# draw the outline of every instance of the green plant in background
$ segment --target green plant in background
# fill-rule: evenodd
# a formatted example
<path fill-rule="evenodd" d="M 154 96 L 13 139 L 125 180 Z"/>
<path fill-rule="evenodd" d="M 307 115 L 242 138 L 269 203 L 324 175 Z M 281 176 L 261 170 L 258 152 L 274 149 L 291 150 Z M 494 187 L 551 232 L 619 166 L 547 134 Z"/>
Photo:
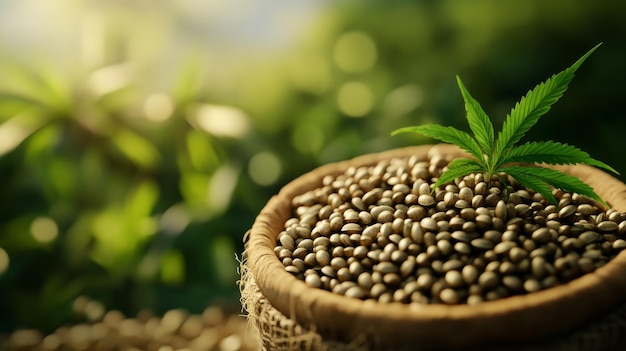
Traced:
<path fill-rule="evenodd" d="M 538 120 L 541 116 L 548 112 L 553 104 L 562 96 L 580 65 L 602 44 L 597 44 L 570 67 L 539 84 L 519 101 L 507 116 L 497 137 L 495 137 L 493 124 L 478 102 L 472 97 L 457 75 L 457 81 L 464 100 L 469 124 L 474 136 L 452 127 L 432 124 L 402 128 L 392 132 L 392 136 L 404 132 L 416 132 L 460 147 L 475 158 L 459 158 L 450 162 L 447 169 L 435 183 L 434 188 L 471 173 L 484 173 L 489 181 L 495 175 L 505 184 L 501 173 L 509 174 L 526 187 L 540 193 L 553 204 L 557 202 L 549 186 L 586 195 L 606 205 L 590 186 L 575 177 L 553 169 L 535 166 L 538 164 L 586 164 L 596 166 L 619 174 L 616 170 L 604 163 L 594 159 L 587 153 L 573 146 L 552 141 L 542 142 L 528 142 L 518 146 L 515 145 Z"/>

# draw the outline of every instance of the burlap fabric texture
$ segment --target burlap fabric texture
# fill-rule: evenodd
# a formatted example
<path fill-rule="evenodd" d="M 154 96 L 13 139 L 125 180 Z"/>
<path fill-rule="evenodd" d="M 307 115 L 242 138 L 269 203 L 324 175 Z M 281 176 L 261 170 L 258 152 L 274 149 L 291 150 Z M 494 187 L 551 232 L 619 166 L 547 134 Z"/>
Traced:
<path fill-rule="evenodd" d="M 626 350 L 626 251 L 622 253 L 603 267 L 563 285 L 530 294 L 520 295 L 474 305 L 409 305 L 397 303 L 383 304 L 344 297 L 324 290 L 311 288 L 287 272 L 273 251 L 277 237 L 291 213 L 291 200 L 296 196 L 321 186 L 323 176 L 341 174 L 349 167 L 375 164 L 381 160 L 416 155 L 425 160 L 437 152 L 451 159 L 465 154 L 451 145 L 436 145 L 404 148 L 363 156 L 347 161 L 327 165 L 314 170 L 292 181 L 267 203 L 246 235 L 246 249 L 242 263 L 242 302 L 251 322 L 259 329 L 265 350 L 579 350 Z M 626 211 L 626 185 L 609 175 L 591 167 L 579 165 L 557 167 L 591 185 L 602 198 L 618 211 Z"/>

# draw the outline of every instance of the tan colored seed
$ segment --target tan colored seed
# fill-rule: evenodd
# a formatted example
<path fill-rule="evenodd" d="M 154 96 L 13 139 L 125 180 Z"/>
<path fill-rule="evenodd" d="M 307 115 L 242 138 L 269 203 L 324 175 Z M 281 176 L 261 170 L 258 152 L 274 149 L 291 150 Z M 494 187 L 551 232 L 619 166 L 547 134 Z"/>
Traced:
<path fill-rule="evenodd" d="M 552 240 L 552 236 L 549 229 L 545 227 L 542 227 L 532 232 L 531 237 L 533 241 L 540 243 L 546 243 L 551 241 Z"/>
<path fill-rule="evenodd" d="M 429 207 L 434 205 L 436 201 L 435 200 L 431 195 L 423 194 L 418 197 L 418 204 L 425 207 Z"/>
<path fill-rule="evenodd" d="M 453 289 L 449 288 L 445 288 L 440 292 L 439 297 L 441 301 L 447 304 L 457 304 L 460 302 L 460 298 L 457 291 Z"/>
<path fill-rule="evenodd" d="M 471 241 L 471 245 L 476 248 L 483 250 L 489 250 L 494 248 L 494 244 L 490 241 L 486 239 L 480 238 L 476 238 L 478 239 L 474 239 Z"/>
<path fill-rule="evenodd" d="M 586 245 L 600 240 L 602 238 L 600 234 L 597 233 L 592 231 L 587 231 L 583 233 L 577 238 L 579 239 Z"/>
<path fill-rule="evenodd" d="M 329 264 L 331 259 L 329 252 L 327 251 L 320 250 L 315 253 L 315 258 L 317 262 L 320 266 L 325 266 Z"/>
<path fill-rule="evenodd" d="M 598 224 L 598 229 L 605 232 L 609 232 L 614 231 L 618 229 L 618 224 L 612 221 L 603 221 Z"/>

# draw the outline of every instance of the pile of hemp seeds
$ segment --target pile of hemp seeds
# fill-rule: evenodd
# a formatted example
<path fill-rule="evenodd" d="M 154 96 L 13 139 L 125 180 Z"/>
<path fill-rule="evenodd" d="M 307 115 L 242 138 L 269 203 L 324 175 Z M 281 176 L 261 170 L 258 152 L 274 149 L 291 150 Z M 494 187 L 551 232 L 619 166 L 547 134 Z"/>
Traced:
<path fill-rule="evenodd" d="M 603 206 L 588 197 L 558 189 L 552 191 L 559 204 L 553 204 L 507 175 L 501 175 L 507 179 L 506 189 L 497 176 L 487 180 L 482 173 L 471 174 L 433 190 L 433 185 L 449 163 L 444 156 L 435 155 L 426 161 L 416 156 L 386 160 L 372 166 L 352 167 L 337 177 L 327 176 L 323 178 L 323 186 L 293 198 L 293 214 L 279 235 L 275 252 L 287 271 L 311 286 L 354 298 L 376 301 L 427 304 L 473 304 L 546 289 L 579 277 L 604 265 L 626 247 L 626 215 L 612 209 L 605 210 Z"/>

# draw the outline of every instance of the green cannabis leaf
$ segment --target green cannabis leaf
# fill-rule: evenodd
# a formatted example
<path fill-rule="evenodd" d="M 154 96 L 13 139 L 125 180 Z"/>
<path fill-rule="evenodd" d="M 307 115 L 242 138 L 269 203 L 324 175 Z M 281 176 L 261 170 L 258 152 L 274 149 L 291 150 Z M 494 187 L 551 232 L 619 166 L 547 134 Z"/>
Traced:
<path fill-rule="evenodd" d="M 552 141 L 540 142 L 528 142 L 518 146 L 516 145 L 529 129 L 537 123 L 538 119 L 549 111 L 551 107 L 563 95 L 574 76 L 575 72 L 586 59 L 602 44 L 600 43 L 591 49 L 571 66 L 541 83 L 531 90 L 516 104 L 504 121 L 501 131 L 495 136 L 493 124 L 478 102 L 470 94 L 457 75 L 457 82 L 465 103 L 467 118 L 473 136 L 453 127 L 430 124 L 401 128 L 392 132 L 392 136 L 406 132 L 416 132 L 426 136 L 456 145 L 468 152 L 473 158 L 462 158 L 453 160 L 435 184 L 434 188 L 460 177 L 473 173 L 486 173 L 488 179 L 503 173 L 510 175 L 523 185 L 541 194 L 552 203 L 557 203 L 549 186 L 590 197 L 607 206 L 591 187 L 575 177 L 553 169 L 542 167 L 538 164 L 588 164 L 619 174 L 616 170 L 604 163 L 594 159 L 585 152 L 573 146 Z"/>

